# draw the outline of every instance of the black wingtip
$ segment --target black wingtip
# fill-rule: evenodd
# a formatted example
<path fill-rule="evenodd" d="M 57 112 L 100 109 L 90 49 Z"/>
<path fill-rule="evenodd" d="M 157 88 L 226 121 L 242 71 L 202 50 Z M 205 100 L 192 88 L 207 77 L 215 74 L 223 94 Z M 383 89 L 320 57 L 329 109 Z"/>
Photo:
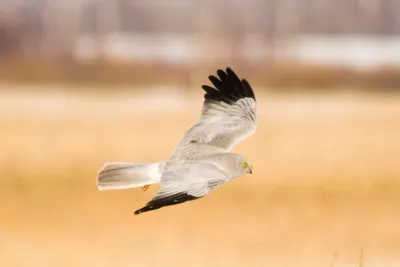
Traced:
<path fill-rule="evenodd" d="M 218 77 L 211 75 L 208 77 L 214 87 L 203 85 L 202 87 L 206 92 L 205 97 L 206 101 L 208 99 L 225 102 L 231 104 L 238 101 L 238 100 L 246 97 L 255 99 L 255 95 L 249 83 L 244 79 L 240 80 L 234 71 L 228 66 L 225 71 L 218 69 L 217 74 Z"/>
<path fill-rule="evenodd" d="M 151 206 L 146 206 L 140 209 L 135 211 L 134 214 L 134 215 L 138 215 L 144 212 L 147 212 L 152 210 Z"/>
<path fill-rule="evenodd" d="M 226 68 L 226 72 L 229 74 L 230 73 L 234 73 L 234 72 L 228 65 Z M 235 75 L 236 75 L 236 74 L 235 73 Z"/>
<path fill-rule="evenodd" d="M 142 213 L 162 208 L 162 207 L 167 206 L 175 205 L 183 203 L 187 201 L 195 200 L 196 199 L 200 198 L 202 197 L 198 197 L 192 196 L 186 193 L 178 193 L 180 194 L 176 194 L 161 198 L 154 199 L 149 202 L 142 208 L 134 212 L 134 215 L 138 215 Z"/>

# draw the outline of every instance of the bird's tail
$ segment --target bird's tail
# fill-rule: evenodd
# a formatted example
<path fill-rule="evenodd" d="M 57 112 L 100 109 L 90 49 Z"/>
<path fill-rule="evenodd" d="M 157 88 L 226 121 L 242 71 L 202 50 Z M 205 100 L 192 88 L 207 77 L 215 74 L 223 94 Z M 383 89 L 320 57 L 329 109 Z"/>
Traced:
<path fill-rule="evenodd" d="M 107 190 L 114 190 L 134 188 L 139 187 L 143 187 L 152 184 L 159 183 L 161 175 L 163 171 L 165 163 L 140 163 L 118 162 L 109 162 L 104 165 L 99 172 L 96 181 L 97 186 L 100 191 Z"/>

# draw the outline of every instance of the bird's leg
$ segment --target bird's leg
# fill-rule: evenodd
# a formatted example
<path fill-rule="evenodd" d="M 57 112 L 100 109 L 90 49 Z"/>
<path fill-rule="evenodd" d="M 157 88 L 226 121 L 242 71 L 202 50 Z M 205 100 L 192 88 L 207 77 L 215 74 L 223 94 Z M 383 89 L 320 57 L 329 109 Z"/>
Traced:
<path fill-rule="evenodd" d="M 146 185 L 140 188 L 144 191 L 147 191 L 150 186 L 151 185 Z"/>

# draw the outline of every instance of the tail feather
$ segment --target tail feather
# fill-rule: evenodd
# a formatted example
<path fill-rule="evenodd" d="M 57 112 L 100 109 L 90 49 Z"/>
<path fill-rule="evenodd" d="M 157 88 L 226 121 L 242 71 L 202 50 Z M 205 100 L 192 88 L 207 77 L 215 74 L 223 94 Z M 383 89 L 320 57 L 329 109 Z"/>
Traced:
<path fill-rule="evenodd" d="M 165 163 L 140 163 L 118 162 L 111 162 L 105 164 L 100 170 L 96 179 L 97 186 L 100 191 L 107 190 L 113 190 L 126 189 L 140 187 L 160 182 L 160 179 Z"/>
<path fill-rule="evenodd" d="M 180 194 L 176 194 L 165 197 L 154 199 L 147 203 L 144 207 L 140 209 L 135 211 L 134 214 L 137 215 L 146 212 L 159 209 L 163 207 L 168 206 L 184 203 L 184 202 L 194 200 L 202 197 L 198 197 L 192 196 L 186 193 L 178 193 Z"/>

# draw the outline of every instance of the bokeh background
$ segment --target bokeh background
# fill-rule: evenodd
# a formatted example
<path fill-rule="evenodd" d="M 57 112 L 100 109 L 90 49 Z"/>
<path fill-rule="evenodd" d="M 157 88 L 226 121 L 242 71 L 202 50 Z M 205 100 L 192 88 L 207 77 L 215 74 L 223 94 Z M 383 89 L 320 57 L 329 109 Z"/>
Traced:
<path fill-rule="evenodd" d="M 89 266 L 326 266 L 400 266 L 400 0 L 222 0 L 214 1 L 172 0 L 154 1 L 132 0 L 1 0 L 0 5 L 0 267 Z M 238 145 L 233 151 L 244 154 L 254 165 L 254 174 L 237 179 L 219 188 L 202 200 L 163 209 L 134 217 L 132 212 L 147 202 L 158 189 L 154 185 L 146 192 L 137 189 L 98 193 L 95 183 L 96 174 L 106 161 L 163 161 L 168 157 L 184 131 L 198 119 L 203 95 L 200 85 L 208 83 L 207 76 L 226 66 L 232 67 L 240 76 L 248 79 L 256 92 L 258 103 L 258 129 L 255 135 Z"/>

